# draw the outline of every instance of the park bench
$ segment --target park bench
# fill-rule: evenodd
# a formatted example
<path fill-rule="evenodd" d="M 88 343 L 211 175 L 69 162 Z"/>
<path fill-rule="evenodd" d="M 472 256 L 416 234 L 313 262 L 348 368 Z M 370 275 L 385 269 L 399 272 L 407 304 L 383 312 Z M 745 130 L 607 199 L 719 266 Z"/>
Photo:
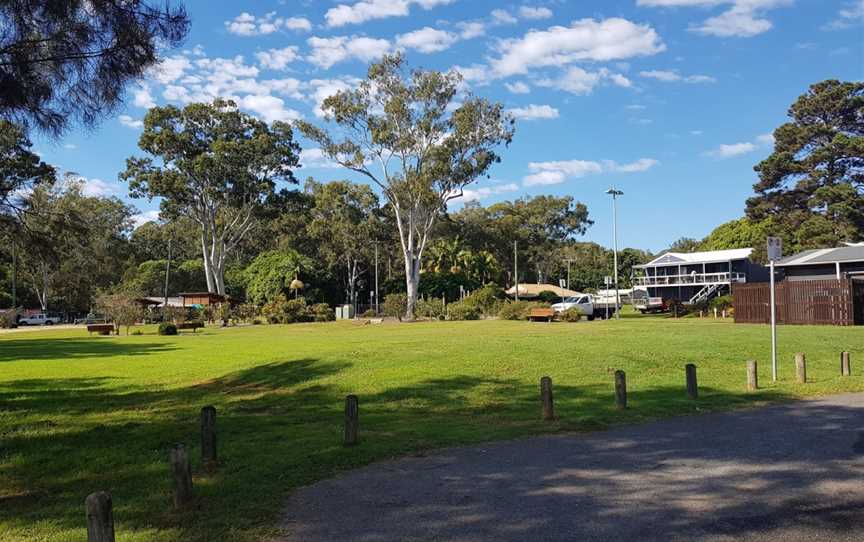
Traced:
<path fill-rule="evenodd" d="M 190 322 L 185 322 L 177 324 L 177 330 L 187 330 L 192 329 L 194 334 L 195 331 L 196 333 L 198 328 L 204 328 L 204 323 L 199 321 L 188 321 Z"/>
<path fill-rule="evenodd" d="M 532 308 L 529 312 L 527 317 L 529 321 L 542 321 L 551 322 L 554 318 L 555 314 L 553 309 L 549 308 Z"/>
<path fill-rule="evenodd" d="M 115 329 L 114 324 L 99 323 L 101 324 L 87 324 L 87 330 L 90 335 L 94 332 L 97 332 L 102 335 L 110 335 Z"/>

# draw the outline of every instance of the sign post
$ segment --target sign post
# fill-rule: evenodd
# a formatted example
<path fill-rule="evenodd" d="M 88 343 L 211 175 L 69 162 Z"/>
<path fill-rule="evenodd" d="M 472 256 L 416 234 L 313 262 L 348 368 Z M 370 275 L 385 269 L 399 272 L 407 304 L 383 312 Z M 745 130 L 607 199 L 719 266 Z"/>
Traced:
<path fill-rule="evenodd" d="M 776 328 L 776 310 L 775 287 L 775 261 L 782 259 L 782 239 L 777 237 L 767 237 L 767 250 L 769 262 L 770 276 L 770 315 L 771 337 L 772 375 L 772 381 L 777 382 L 777 351 Z"/>
<path fill-rule="evenodd" d="M 603 297 L 605 309 L 605 319 L 608 320 L 609 318 L 609 309 L 608 304 L 609 292 L 609 288 L 612 282 L 612 277 L 608 276 L 605 276 L 604 279 L 605 288 Z M 616 292 L 617 295 L 617 289 Z"/>

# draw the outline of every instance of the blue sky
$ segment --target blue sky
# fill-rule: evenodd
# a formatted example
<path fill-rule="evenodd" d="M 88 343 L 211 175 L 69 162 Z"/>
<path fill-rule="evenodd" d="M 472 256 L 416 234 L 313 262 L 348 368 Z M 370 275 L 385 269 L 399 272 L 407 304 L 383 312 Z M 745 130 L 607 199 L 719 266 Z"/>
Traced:
<path fill-rule="evenodd" d="M 130 87 L 125 108 L 92 131 L 72 131 L 59 142 L 36 139 L 36 148 L 49 163 L 84 176 L 89 194 L 114 194 L 135 204 L 144 219 L 154 216 L 158 203 L 127 199 L 125 185 L 116 179 L 128 156 L 136 154 L 141 119 L 149 106 L 211 99 L 216 95 L 230 96 L 246 110 L 267 120 L 304 118 L 319 122 L 317 104 L 331 92 L 348 87 L 365 74 L 368 63 L 388 51 L 403 50 L 411 66 L 462 71 L 469 91 L 502 102 L 518 118 L 516 138 L 490 176 L 470 187 L 467 196 L 485 204 L 526 195 L 570 195 L 586 204 L 595 223 L 585 238 L 611 246 L 611 201 L 603 192 L 612 184 L 626 193 L 619 201 L 619 244 L 659 251 L 681 236 L 702 237 L 721 222 L 740 217 L 756 176 L 751 167 L 771 152 L 771 131 L 785 121 L 787 108 L 810 84 L 828 78 L 859 81 L 864 75 L 864 0 L 528 0 L 523 2 L 460 0 L 270 1 L 246 2 L 185 2 L 193 23 L 184 49 L 166 52 L 166 61 L 143 81 Z M 303 168 L 295 175 L 301 180 L 310 175 L 321 181 L 353 177 L 323 160 L 310 143 L 304 141 Z"/>

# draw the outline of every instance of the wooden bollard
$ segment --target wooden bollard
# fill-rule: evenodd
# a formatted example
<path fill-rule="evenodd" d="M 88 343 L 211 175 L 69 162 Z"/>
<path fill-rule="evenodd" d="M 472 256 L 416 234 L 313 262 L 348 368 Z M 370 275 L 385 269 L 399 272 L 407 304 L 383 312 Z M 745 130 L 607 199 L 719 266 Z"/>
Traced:
<path fill-rule="evenodd" d="M 616 405 L 619 409 L 623 409 L 627 408 L 627 400 L 626 377 L 625 372 L 621 370 L 617 370 L 614 374 L 615 380 L 615 395 Z"/>
<path fill-rule="evenodd" d="M 170 463 L 173 482 L 174 494 L 174 504 L 175 508 L 181 508 L 192 499 L 192 487 L 191 464 L 190 459 L 183 444 L 177 444 L 170 450 Z"/>
<path fill-rule="evenodd" d="M 543 420 L 550 421 L 554 420 L 554 410 L 552 386 L 552 381 L 549 376 L 545 376 L 540 379 L 540 393 L 541 399 Z"/>
<path fill-rule="evenodd" d="M 359 401 L 357 395 L 347 395 L 345 402 L 345 416 L 344 439 L 344 444 L 348 446 L 355 445 L 358 441 L 359 419 Z"/>
<path fill-rule="evenodd" d="M 690 363 L 685 366 L 686 385 L 687 395 L 689 399 L 696 400 L 698 397 L 697 375 L 695 364 Z"/>
<path fill-rule="evenodd" d="M 847 350 L 843 352 L 842 351 L 840 356 L 841 366 L 841 376 L 851 376 L 851 365 L 850 354 Z"/>
<path fill-rule="evenodd" d="M 758 389 L 758 385 L 757 362 L 754 360 L 747 360 L 747 389 L 750 391 L 754 391 Z"/>
<path fill-rule="evenodd" d="M 203 464 L 211 464 L 216 462 L 217 458 L 217 444 L 216 421 L 216 409 L 212 406 L 206 406 L 201 409 L 200 421 L 201 425 L 201 456 Z"/>
<path fill-rule="evenodd" d="M 807 379 L 806 374 L 806 359 L 805 354 L 800 352 L 795 355 L 796 374 L 797 382 L 800 383 L 806 383 Z"/>
<path fill-rule="evenodd" d="M 110 494 L 103 491 L 90 494 L 85 500 L 85 504 L 87 521 L 87 538 L 88 542 L 115 542 L 112 499 Z"/>

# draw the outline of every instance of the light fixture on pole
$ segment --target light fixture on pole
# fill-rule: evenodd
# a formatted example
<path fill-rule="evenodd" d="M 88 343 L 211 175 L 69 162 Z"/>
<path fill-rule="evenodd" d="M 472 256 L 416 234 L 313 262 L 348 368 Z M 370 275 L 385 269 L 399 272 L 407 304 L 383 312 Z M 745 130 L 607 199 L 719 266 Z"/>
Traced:
<path fill-rule="evenodd" d="M 612 196 L 613 204 L 613 254 L 614 278 L 616 306 L 615 314 L 617 319 L 620 319 L 620 302 L 619 291 L 618 268 L 618 252 L 617 229 L 617 197 L 624 195 L 623 191 L 617 190 L 613 186 L 604 193 Z"/>

